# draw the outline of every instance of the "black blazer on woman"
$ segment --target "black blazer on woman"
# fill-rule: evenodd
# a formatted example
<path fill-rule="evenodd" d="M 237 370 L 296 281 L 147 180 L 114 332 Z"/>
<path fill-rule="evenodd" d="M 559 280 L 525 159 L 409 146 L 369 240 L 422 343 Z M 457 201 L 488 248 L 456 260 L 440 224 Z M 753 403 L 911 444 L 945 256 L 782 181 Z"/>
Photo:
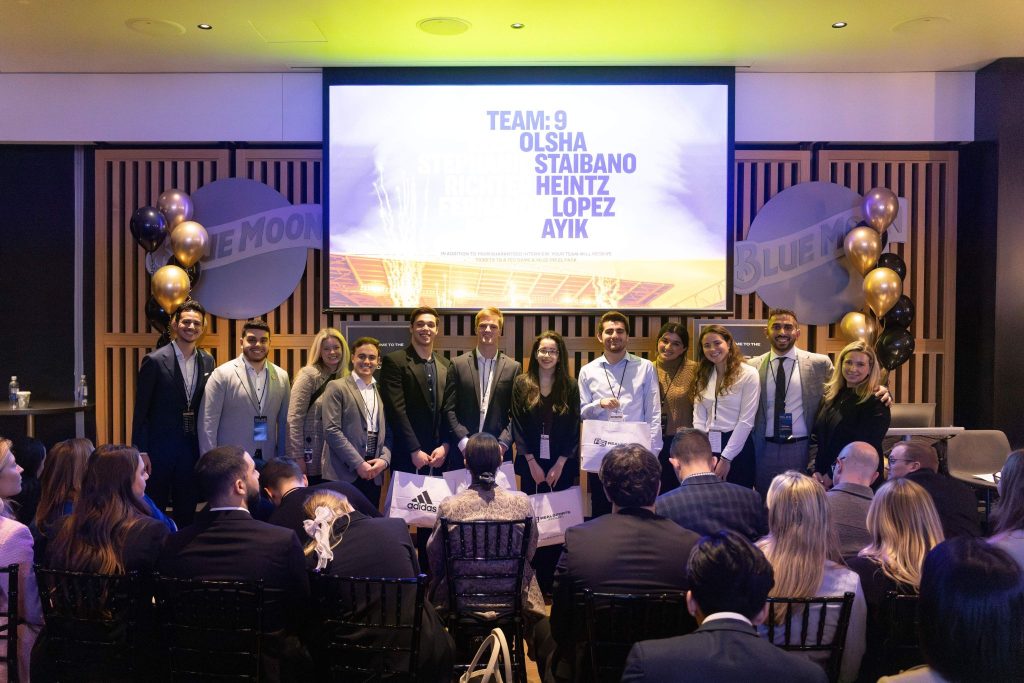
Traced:
<path fill-rule="evenodd" d="M 828 403 L 823 403 L 816 419 L 812 436 L 812 443 L 817 443 L 817 454 L 815 458 L 815 473 L 831 474 L 831 468 L 842 448 L 855 441 L 864 441 L 873 446 L 879 455 L 879 472 L 882 468 L 882 442 L 890 423 L 890 409 L 873 395 L 863 402 L 858 402 L 860 397 L 851 389 L 847 388 L 840 391 L 834 400 Z"/>
<path fill-rule="evenodd" d="M 580 440 L 580 402 L 577 382 L 569 382 L 568 403 L 568 411 L 564 414 L 554 413 L 549 440 L 552 458 L 545 460 L 539 457 L 543 420 L 540 403 L 531 409 L 527 405 L 526 395 L 528 386 L 525 375 L 519 375 L 514 382 L 511 415 L 512 434 L 516 445 L 515 471 L 521 478 L 521 485 L 524 491 L 530 494 L 535 493 L 536 485 L 529 471 L 529 464 L 524 456 L 531 453 L 546 474 L 560 457 L 565 455 L 568 459 L 553 490 L 561 490 L 573 485 L 578 475 L 578 463 Z"/>

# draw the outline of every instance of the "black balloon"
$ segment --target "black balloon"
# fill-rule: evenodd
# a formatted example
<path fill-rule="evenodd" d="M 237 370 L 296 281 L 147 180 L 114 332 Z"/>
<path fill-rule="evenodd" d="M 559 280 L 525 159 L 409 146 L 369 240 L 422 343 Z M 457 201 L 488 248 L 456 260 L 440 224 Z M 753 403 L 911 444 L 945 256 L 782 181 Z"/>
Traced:
<path fill-rule="evenodd" d="M 190 286 L 194 288 L 201 274 L 201 263 L 197 261 L 193 266 L 187 268 L 178 261 L 175 257 L 172 257 L 168 260 L 166 265 L 174 265 L 185 271 L 189 278 Z"/>
<path fill-rule="evenodd" d="M 145 306 L 145 315 L 151 327 L 162 333 L 166 333 L 170 322 L 170 315 L 162 309 L 154 297 L 150 297 Z"/>
<path fill-rule="evenodd" d="M 876 267 L 886 267 L 896 272 L 902 281 L 906 276 L 906 263 L 895 253 L 888 252 L 882 254 L 879 258 Z"/>
<path fill-rule="evenodd" d="M 877 355 L 882 366 L 889 370 L 894 369 L 908 360 L 914 352 L 915 344 L 914 337 L 903 327 L 892 327 L 886 329 L 876 343 L 875 347 Z"/>
<path fill-rule="evenodd" d="M 171 340 L 169 332 L 165 332 L 161 334 L 156 343 L 156 348 L 161 348 L 171 343 Z"/>
<path fill-rule="evenodd" d="M 136 241 L 146 252 L 151 253 L 160 247 L 167 236 L 166 218 L 155 208 L 146 206 L 140 208 L 135 211 L 130 221 L 130 230 Z"/>
<path fill-rule="evenodd" d="M 901 295 L 897 302 L 893 306 L 883 317 L 884 326 L 888 329 L 891 327 L 896 327 L 909 328 L 914 319 L 915 311 L 915 306 L 912 300 L 906 295 Z"/>

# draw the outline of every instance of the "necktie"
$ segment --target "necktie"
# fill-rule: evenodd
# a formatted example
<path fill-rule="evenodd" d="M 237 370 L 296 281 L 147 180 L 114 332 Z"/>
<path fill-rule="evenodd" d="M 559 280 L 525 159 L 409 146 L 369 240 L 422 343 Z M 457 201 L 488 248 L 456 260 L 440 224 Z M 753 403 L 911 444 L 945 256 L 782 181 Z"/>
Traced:
<path fill-rule="evenodd" d="M 780 436 L 780 417 L 785 412 L 786 388 L 786 380 L 784 362 L 785 359 L 780 357 L 778 359 L 778 365 L 775 377 L 774 422 L 774 434 L 776 437 Z"/>

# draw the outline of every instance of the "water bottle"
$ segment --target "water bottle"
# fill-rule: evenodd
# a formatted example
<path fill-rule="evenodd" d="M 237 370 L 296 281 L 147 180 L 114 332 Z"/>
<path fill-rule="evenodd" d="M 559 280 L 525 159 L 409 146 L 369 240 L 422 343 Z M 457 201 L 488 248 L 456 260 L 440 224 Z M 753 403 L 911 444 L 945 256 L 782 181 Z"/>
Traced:
<path fill-rule="evenodd" d="M 9 384 L 9 399 L 10 407 L 13 409 L 17 408 L 18 392 L 21 390 L 16 376 L 11 376 L 11 380 Z"/>
<path fill-rule="evenodd" d="M 76 392 L 76 403 L 79 405 L 87 405 L 88 399 L 88 387 L 86 375 L 82 374 Z"/>

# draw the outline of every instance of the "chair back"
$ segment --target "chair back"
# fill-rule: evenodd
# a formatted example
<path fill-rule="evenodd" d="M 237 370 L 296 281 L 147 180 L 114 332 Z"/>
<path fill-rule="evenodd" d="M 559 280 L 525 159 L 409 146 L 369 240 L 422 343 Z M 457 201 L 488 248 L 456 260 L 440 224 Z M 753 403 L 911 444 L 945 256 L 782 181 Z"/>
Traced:
<path fill-rule="evenodd" d="M 134 680 L 145 677 L 141 651 L 152 623 L 150 608 L 152 601 L 151 582 L 134 572 L 124 575 L 106 575 L 35 567 L 45 625 L 43 646 L 47 664 L 58 680 L 95 681 Z"/>
<path fill-rule="evenodd" d="M 312 601 L 318 617 L 312 638 L 312 644 L 319 672 L 326 680 L 355 682 L 388 680 L 417 681 L 417 676 L 420 638 L 427 576 L 422 574 L 415 578 L 358 578 L 313 574 L 310 578 Z"/>
<path fill-rule="evenodd" d="M 526 682 L 522 589 L 527 553 L 534 522 L 532 518 L 508 521 L 484 520 L 455 522 L 442 517 L 439 521 L 443 545 L 448 597 L 448 627 L 456 646 L 456 658 L 465 668 L 479 646 L 495 626 L 502 629 L 508 641 L 516 680 Z"/>
<path fill-rule="evenodd" d="M 822 654 L 825 658 L 825 669 L 830 681 L 838 680 L 854 596 L 853 592 L 847 592 L 841 597 L 822 597 L 798 598 L 772 597 L 768 599 L 768 617 L 766 623 L 769 640 L 785 650 Z"/>
<path fill-rule="evenodd" d="M 182 579 L 159 576 L 157 580 L 157 610 L 163 630 L 163 639 L 168 655 L 167 667 L 171 680 L 206 681 L 259 681 L 261 667 L 264 600 L 263 581 L 241 581 Z"/>
<path fill-rule="evenodd" d="M 947 461 L 950 475 L 978 487 L 994 487 L 996 486 L 973 476 L 983 474 L 990 475 L 1000 471 L 1010 452 L 1010 445 L 1005 434 L 998 430 L 966 430 L 950 438 L 947 444 Z"/>
<path fill-rule="evenodd" d="M 893 403 L 890 407 L 891 418 L 890 423 L 890 428 L 918 428 L 935 426 L 935 403 Z"/>
<path fill-rule="evenodd" d="M 635 643 L 642 640 L 659 639 L 688 634 L 696 629 L 697 623 L 687 610 L 685 592 L 672 592 L 645 594 L 596 593 L 588 589 L 584 591 L 587 637 L 592 679 L 600 683 L 605 681 L 618 683 L 621 679 L 629 651 Z"/>
<path fill-rule="evenodd" d="M 886 669 L 879 674 L 891 675 L 924 663 L 924 658 L 919 645 L 918 633 L 919 619 L 917 611 L 919 596 L 915 594 L 901 594 L 891 590 L 886 595 L 882 603 L 880 613 L 883 631 L 881 659 Z"/>
<path fill-rule="evenodd" d="M 0 612 L 0 643 L 3 649 L 3 653 L 0 657 L 0 661 L 6 665 L 7 680 L 12 683 L 19 682 L 18 657 L 18 639 L 17 626 L 19 618 L 18 604 L 19 600 L 19 565 L 14 563 L 0 569 L 0 592 L 6 601 L 6 605 Z"/>

